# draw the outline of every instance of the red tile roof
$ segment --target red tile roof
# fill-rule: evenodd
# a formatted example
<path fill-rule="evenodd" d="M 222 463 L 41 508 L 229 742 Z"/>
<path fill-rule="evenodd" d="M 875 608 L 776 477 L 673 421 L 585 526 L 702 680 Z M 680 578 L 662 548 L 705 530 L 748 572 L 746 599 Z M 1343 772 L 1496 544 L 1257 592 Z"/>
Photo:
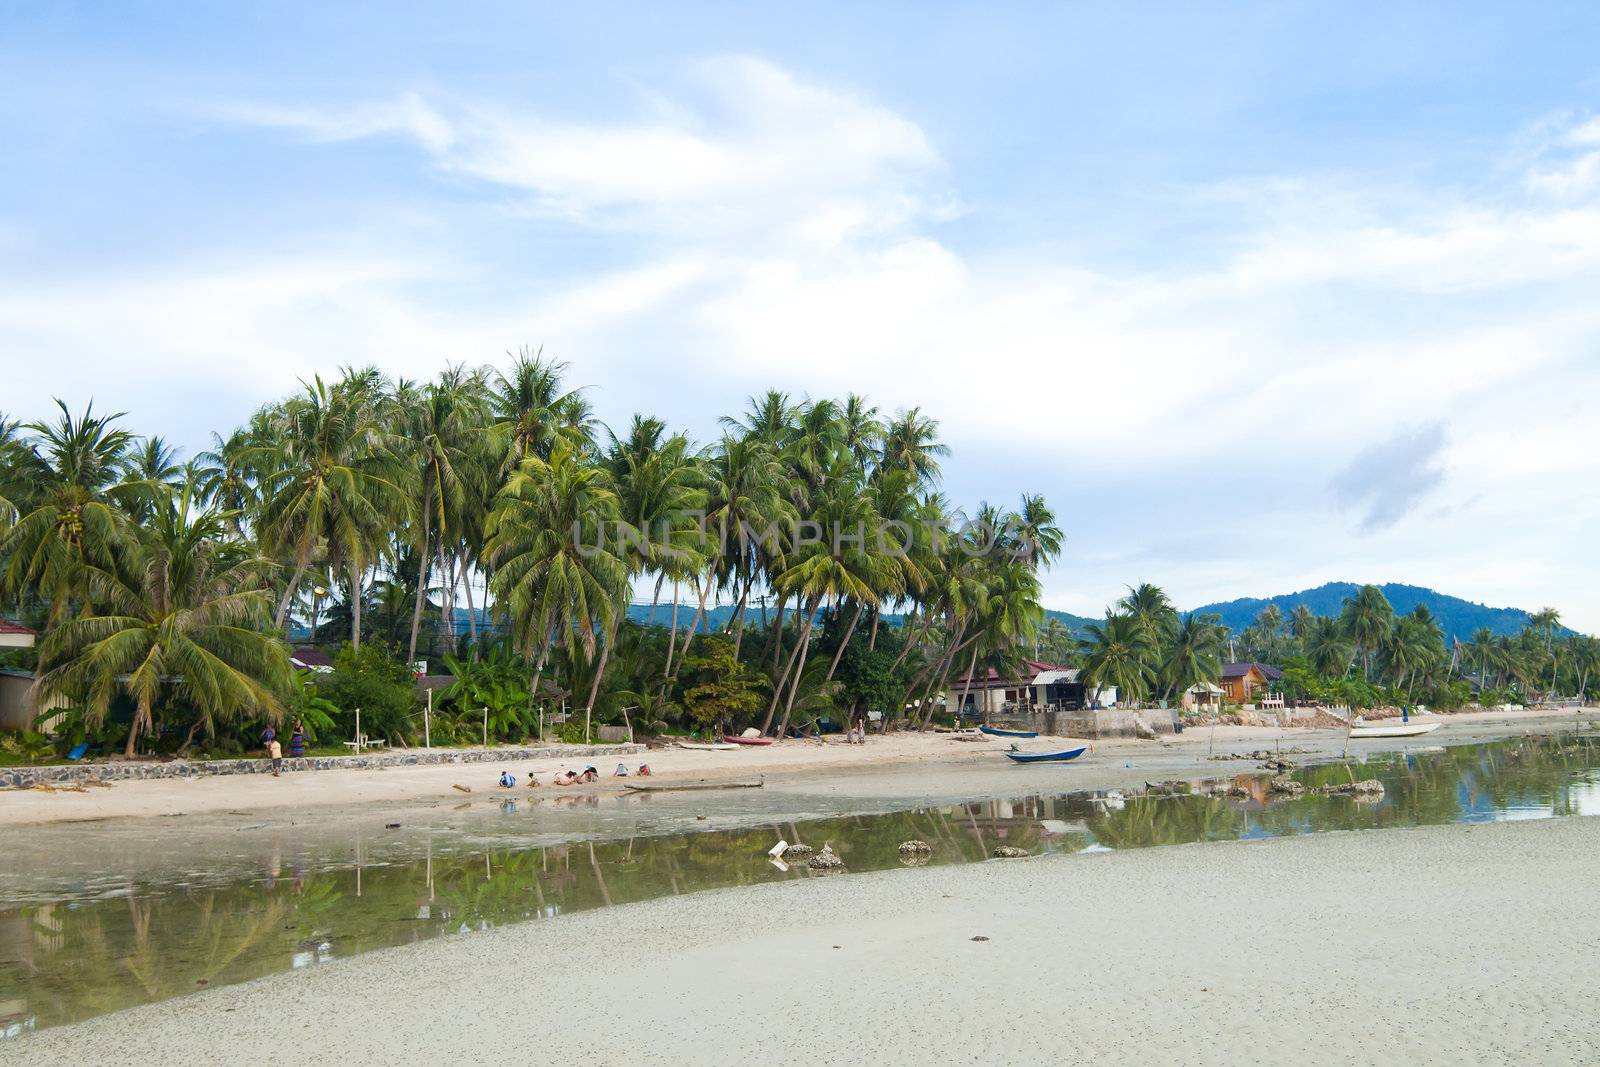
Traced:
<path fill-rule="evenodd" d="M 0 634 L 31 635 L 35 635 L 35 631 L 4 619 L 0 617 Z"/>

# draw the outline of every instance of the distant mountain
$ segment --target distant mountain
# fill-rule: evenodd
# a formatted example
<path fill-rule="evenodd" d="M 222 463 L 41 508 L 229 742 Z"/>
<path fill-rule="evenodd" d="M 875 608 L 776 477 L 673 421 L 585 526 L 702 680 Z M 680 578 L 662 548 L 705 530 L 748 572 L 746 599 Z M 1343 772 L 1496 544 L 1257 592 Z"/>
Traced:
<path fill-rule="evenodd" d="M 1498 635 L 1509 635 L 1521 631 L 1531 614 L 1523 609 L 1490 607 L 1422 587 L 1395 583 L 1379 585 L 1398 615 L 1412 611 L 1418 603 L 1424 603 L 1437 619 L 1445 634 L 1466 641 L 1479 627 L 1486 627 Z M 1319 616 L 1338 616 L 1345 599 L 1356 594 L 1361 586 L 1348 582 L 1331 582 L 1312 589 L 1264 598 L 1244 598 L 1197 607 L 1196 612 L 1221 615 L 1223 624 L 1236 632 L 1251 625 L 1261 610 L 1269 604 L 1276 604 L 1286 618 L 1296 605 L 1304 604 Z"/>

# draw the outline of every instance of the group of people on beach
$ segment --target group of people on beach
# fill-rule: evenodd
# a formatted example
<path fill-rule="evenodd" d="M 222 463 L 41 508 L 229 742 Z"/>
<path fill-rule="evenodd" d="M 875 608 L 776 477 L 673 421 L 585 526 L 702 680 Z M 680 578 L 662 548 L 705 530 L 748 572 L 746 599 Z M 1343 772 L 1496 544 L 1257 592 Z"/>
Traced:
<path fill-rule="evenodd" d="M 272 763 L 272 776 L 281 777 L 283 754 L 282 744 L 278 741 L 275 728 L 269 725 L 263 732 L 262 737 L 268 756 Z M 304 754 L 305 728 L 302 721 L 297 719 L 292 727 L 289 744 L 289 758 L 302 758 Z"/>
<path fill-rule="evenodd" d="M 564 770 L 555 775 L 551 780 L 551 784 L 557 786 L 570 786 L 580 784 L 591 784 L 599 780 L 600 774 L 593 765 L 586 765 L 582 771 Z M 498 779 L 499 786 L 503 788 L 514 788 L 517 784 L 517 777 L 510 771 L 502 771 Z M 530 789 L 542 786 L 536 772 L 529 772 L 527 785 Z M 636 773 L 639 776 L 649 776 L 653 773 L 648 764 L 641 763 Z M 629 773 L 625 764 L 619 763 L 613 776 L 628 777 Z"/>

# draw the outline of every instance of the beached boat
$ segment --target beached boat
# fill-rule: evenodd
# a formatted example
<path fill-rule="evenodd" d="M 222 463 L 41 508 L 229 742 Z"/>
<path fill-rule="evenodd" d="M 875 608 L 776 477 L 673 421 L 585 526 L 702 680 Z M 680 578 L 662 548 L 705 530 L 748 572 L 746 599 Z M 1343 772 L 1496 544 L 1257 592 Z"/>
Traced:
<path fill-rule="evenodd" d="M 721 781 L 700 779 L 692 782 L 624 783 L 626 789 L 637 792 L 657 792 L 711 790 L 751 788 L 760 788 L 764 786 L 764 778 L 751 781 Z"/>
<path fill-rule="evenodd" d="M 1023 763 L 1066 762 L 1077 758 L 1087 751 L 1087 746 L 1074 749 L 1050 753 L 1038 753 L 1006 752 L 1005 755 L 1014 762 Z"/>
<path fill-rule="evenodd" d="M 1038 736 L 1037 731 L 1030 731 L 1012 730 L 987 726 L 980 726 L 979 730 L 983 733 L 993 736 L 1022 738 L 1033 738 Z"/>
<path fill-rule="evenodd" d="M 688 742 L 678 741 L 675 745 L 680 748 L 692 750 L 734 750 L 738 746 L 725 742 Z"/>
<path fill-rule="evenodd" d="M 730 744 L 737 745 L 763 746 L 772 744 L 774 739 L 763 737 L 748 737 L 729 735 L 723 735 L 723 741 Z"/>
<path fill-rule="evenodd" d="M 1348 733 L 1351 738 L 1386 738 L 1420 736 L 1438 729 L 1443 724 L 1439 722 L 1413 723 L 1390 726 L 1353 726 Z"/>

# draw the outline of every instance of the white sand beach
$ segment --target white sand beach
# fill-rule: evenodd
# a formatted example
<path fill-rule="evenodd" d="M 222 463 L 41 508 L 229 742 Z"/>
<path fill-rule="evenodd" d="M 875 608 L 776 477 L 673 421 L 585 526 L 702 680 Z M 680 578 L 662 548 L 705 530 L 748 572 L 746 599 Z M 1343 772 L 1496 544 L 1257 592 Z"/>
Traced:
<path fill-rule="evenodd" d="M 963 743 L 941 734 L 900 733 L 871 737 L 864 746 L 796 741 L 732 751 L 696 751 L 670 747 L 625 757 L 592 757 L 605 777 L 594 785 L 558 789 L 547 784 L 556 771 L 583 763 L 578 757 L 448 766 L 415 766 L 286 773 L 280 778 L 257 774 L 126 781 L 84 791 L 0 790 L 0 827 L 113 819 L 248 813 L 458 801 L 465 798 L 454 786 L 465 785 L 478 797 L 500 795 L 493 782 L 503 768 L 524 779 L 532 771 L 546 783 L 538 795 L 620 793 L 624 781 L 610 776 L 619 758 L 633 770 L 648 761 L 659 781 L 767 777 L 770 785 L 801 787 L 811 791 L 846 791 L 855 796 L 990 795 L 1010 789 L 1120 787 L 1152 779 L 1231 774 L 1254 764 L 1212 761 L 1210 755 L 1277 747 L 1301 749 L 1304 760 L 1337 755 L 1347 746 L 1342 731 L 1219 725 L 1154 741 L 1039 738 L 1019 742 L 1034 752 L 1089 744 L 1092 750 L 1070 766 L 1014 767 L 1001 757 L 1007 742 Z M 1592 708 L 1577 712 L 1478 712 L 1440 717 L 1444 725 L 1421 744 L 1460 743 L 1523 733 L 1594 727 L 1600 712 Z M 1350 746 L 1352 753 L 1393 750 L 1417 741 L 1364 741 Z"/>
<path fill-rule="evenodd" d="M 914 869 L 703 893 L 416 944 L 111 1015 L 0 1045 L 0 1063 L 617 1062 L 658 1064 L 1171 1063 L 1584 1063 L 1600 1058 L 1594 959 L 1600 924 L 1586 887 L 1600 877 L 1600 820 L 1569 818 L 1548 821 L 1348 833 Z"/>

